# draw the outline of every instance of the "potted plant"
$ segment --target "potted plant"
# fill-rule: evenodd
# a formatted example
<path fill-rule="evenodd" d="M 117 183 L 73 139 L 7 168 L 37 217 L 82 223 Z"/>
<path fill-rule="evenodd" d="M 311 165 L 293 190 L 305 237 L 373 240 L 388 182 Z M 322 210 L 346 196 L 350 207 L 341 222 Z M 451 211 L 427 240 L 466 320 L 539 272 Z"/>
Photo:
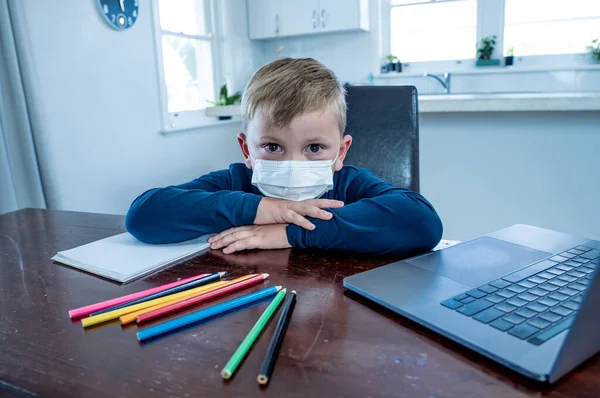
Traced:
<path fill-rule="evenodd" d="M 505 58 L 505 66 L 512 66 L 514 63 L 514 47 L 510 47 L 507 51 L 507 54 Z"/>
<path fill-rule="evenodd" d="M 227 120 L 232 118 L 232 116 L 240 114 L 239 107 L 235 105 L 241 101 L 241 93 L 237 92 L 229 97 L 227 85 L 226 84 L 221 87 L 219 97 L 216 101 L 206 101 L 213 105 L 213 107 L 206 108 L 206 116 L 218 116 L 219 120 Z"/>
<path fill-rule="evenodd" d="M 596 39 L 592 40 L 592 45 L 588 46 L 587 48 L 593 62 L 598 63 L 600 62 L 600 39 L 596 38 Z"/>
<path fill-rule="evenodd" d="M 481 46 L 477 49 L 478 57 L 476 62 L 476 66 L 496 66 L 500 65 L 500 60 L 491 58 L 493 54 L 495 48 L 496 42 L 496 35 L 485 37 L 481 40 Z"/>
<path fill-rule="evenodd" d="M 401 72 L 401 64 L 396 56 L 392 54 L 389 54 L 386 58 L 388 62 L 387 61 L 386 68 L 387 72 L 391 72 L 393 71 L 397 72 Z"/>

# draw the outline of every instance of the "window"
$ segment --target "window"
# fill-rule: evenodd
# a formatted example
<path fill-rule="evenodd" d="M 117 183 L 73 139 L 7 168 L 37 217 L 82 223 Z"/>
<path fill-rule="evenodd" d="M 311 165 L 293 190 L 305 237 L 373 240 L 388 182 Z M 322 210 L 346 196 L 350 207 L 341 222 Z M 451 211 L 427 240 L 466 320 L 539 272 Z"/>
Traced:
<path fill-rule="evenodd" d="M 585 54 L 593 39 L 600 38 L 600 0 L 383 0 L 381 59 L 390 54 L 397 56 L 404 65 L 407 72 L 436 72 L 468 71 L 475 68 L 476 50 L 482 38 L 495 35 L 497 44 L 492 57 L 501 60 L 513 47 L 517 66 L 510 70 L 517 70 L 519 66 L 547 69 L 566 66 L 576 68 L 590 63 Z"/>
<path fill-rule="evenodd" d="M 216 6 L 217 1 L 203 0 L 155 0 L 156 47 L 159 63 L 164 129 L 168 131 L 191 128 L 209 124 L 215 124 L 215 120 L 204 115 L 204 110 L 209 102 L 215 99 L 219 79 L 215 72 L 218 66 L 218 44 L 212 15 L 215 10 L 210 6 Z"/>
<path fill-rule="evenodd" d="M 438 61 L 470 59 L 475 58 L 475 51 L 477 19 L 477 0 L 392 0 L 390 12 L 390 53 L 398 57 L 401 62 Z"/>
<path fill-rule="evenodd" d="M 514 47 L 515 55 L 520 56 L 586 53 L 586 46 L 591 44 L 592 39 L 600 38 L 600 0 L 505 0 L 504 50 Z"/>

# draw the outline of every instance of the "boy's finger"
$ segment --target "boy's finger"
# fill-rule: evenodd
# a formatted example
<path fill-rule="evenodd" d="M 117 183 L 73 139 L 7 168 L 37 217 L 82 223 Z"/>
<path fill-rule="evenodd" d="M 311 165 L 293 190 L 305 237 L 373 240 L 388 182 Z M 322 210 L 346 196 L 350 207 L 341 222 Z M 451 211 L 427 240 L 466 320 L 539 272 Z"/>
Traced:
<path fill-rule="evenodd" d="M 243 250 L 247 250 L 254 249 L 258 248 L 260 242 L 260 238 L 256 235 L 252 235 L 236 241 L 231 244 L 223 249 L 223 253 L 228 254 Z"/>
<path fill-rule="evenodd" d="M 344 206 L 344 202 L 336 200 L 322 199 L 310 199 L 312 200 L 308 200 L 304 201 L 304 203 L 315 206 L 321 208 L 339 208 Z"/>
<path fill-rule="evenodd" d="M 315 225 L 313 224 L 308 220 L 300 214 L 295 212 L 292 212 L 290 220 L 287 220 L 288 223 L 292 223 L 297 225 L 305 229 L 309 230 L 313 230 L 315 229 Z"/>
<path fill-rule="evenodd" d="M 211 249 L 219 249 L 225 247 L 229 245 L 233 242 L 238 240 L 243 239 L 253 234 L 253 231 L 247 230 L 239 230 L 227 235 L 220 239 L 212 243 L 211 244 Z"/>
<path fill-rule="evenodd" d="M 228 229 L 210 237 L 208 240 L 209 243 L 212 243 L 224 237 L 225 236 L 240 230 L 249 230 L 253 228 L 253 226 L 242 226 L 240 227 L 236 227 Z"/>
<path fill-rule="evenodd" d="M 315 206 L 305 204 L 301 204 L 299 211 L 301 215 L 320 219 L 324 220 L 328 220 L 332 218 L 332 214 Z"/>

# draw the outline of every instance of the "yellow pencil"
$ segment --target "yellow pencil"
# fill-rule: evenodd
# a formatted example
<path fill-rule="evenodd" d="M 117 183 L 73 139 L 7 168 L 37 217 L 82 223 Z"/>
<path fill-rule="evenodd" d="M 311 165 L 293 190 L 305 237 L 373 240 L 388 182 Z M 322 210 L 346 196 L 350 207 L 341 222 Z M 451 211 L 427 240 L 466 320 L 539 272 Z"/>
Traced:
<path fill-rule="evenodd" d="M 119 318 L 122 325 L 123 324 L 127 324 L 133 322 L 135 322 L 138 315 L 158 309 L 174 303 L 192 297 L 177 298 L 172 299 L 167 302 L 162 303 L 154 306 L 137 311 L 125 314 Z M 214 290 L 219 289 L 232 284 L 237 283 L 250 278 L 256 276 L 256 274 L 250 274 L 232 280 L 226 281 L 220 281 L 225 283 L 221 285 L 213 287 L 209 285 L 212 288 L 193 295 L 194 297 L 200 294 L 204 294 Z"/>
<path fill-rule="evenodd" d="M 192 296 L 196 294 L 201 293 L 220 287 L 228 282 L 223 281 L 219 281 L 210 284 L 162 297 L 119 309 L 82 319 L 81 323 L 84 328 L 112 320 L 116 319 L 123 315 L 159 304 L 171 301 L 179 298 Z"/>

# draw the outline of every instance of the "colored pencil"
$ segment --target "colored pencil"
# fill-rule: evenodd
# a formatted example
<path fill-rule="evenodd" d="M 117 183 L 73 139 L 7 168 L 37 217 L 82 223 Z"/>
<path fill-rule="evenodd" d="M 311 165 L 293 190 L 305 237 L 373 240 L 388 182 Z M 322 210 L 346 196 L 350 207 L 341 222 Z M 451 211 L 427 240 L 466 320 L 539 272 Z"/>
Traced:
<path fill-rule="evenodd" d="M 204 277 L 179 286 L 174 287 L 136 300 L 118 305 L 99 311 L 92 313 L 91 316 L 99 315 L 111 311 L 152 300 L 201 286 L 220 280 L 221 277 L 227 273 L 225 272 L 217 272 Z"/>
<path fill-rule="evenodd" d="M 272 286 L 253 293 L 218 304 L 212 306 L 157 325 L 140 331 L 136 334 L 139 341 L 143 341 L 194 323 L 243 306 L 270 296 L 275 294 L 281 290 L 281 286 Z"/>
<path fill-rule="evenodd" d="M 116 319 L 125 314 L 136 311 L 163 303 L 172 301 L 175 299 L 192 296 L 192 295 L 202 293 L 220 287 L 227 282 L 219 281 L 211 284 L 199 287 L 156 299 L 137 304 L 112 311 L 95 316 L 88 317 L 81 320 L 82 326 L 87 327 Z"/>
<path fill-rule="evenodd" d="M 156 310 L 175 303 L 212 292 L 226 287 L 232 285 L 242 282 L 253 277 L 258 275 L 247 275 L 232 280 L 226 281 L 221 281 L 225 283 L 218 286 L 216 286 L 212 289 L 204 291 L 200 293 L 185 297 L 176 299 L 137 311 L 126 314 L 120 317 L 121 324 L 126 324 L 137 321 L 137 316 L 155 310 Z"/>
<path fill-rule="evenodd" d="M 286 289 L 283 289 L 277 294 L 247 335 L 222 370 L 221 374 L 224 379 L 228 379 L 232 377 L 240 363 L 247 354 L 269 320 L 277 310 L 277 309 L 284 298 L 286 294 Z"/>
<path fill-rule="evenodd" d="M 255 275 L 245 280 L 237 282 L 228 286 L 224 286 L 210 292 L 180 300 L 176 302 L 163 306 L 160 308 L 145 312 L 137 316 L 137 322 L 142 323 L 196 304 L 204 302 L 253 285 L 257 283 L 262 282 L 268 278 L 268 274 L 264 274 L 260 275 Z"/>
<path fill-rule="evenodd" d="M 70 318 L 76 318 L 88 315 L 90 314 L 110 307 L 128 302 L 160 292 L 201 278 L 207 276 L 207 274 L 202 274 L 160 286 L 148 289 L 127 295 L 115 298 L 101 302 L 70 310 L 69 315 Z"/>
<path fill-rule="evenodd" d="M 267 349 L 266 355 L 257 377 L 258 384 L 264 385 L 268 384 L 272 374 L 280 349 L 296 303 L 296 292 L 292 290 L 285 303 L 280 317 L 277 324 L 275 331 Z"/>

